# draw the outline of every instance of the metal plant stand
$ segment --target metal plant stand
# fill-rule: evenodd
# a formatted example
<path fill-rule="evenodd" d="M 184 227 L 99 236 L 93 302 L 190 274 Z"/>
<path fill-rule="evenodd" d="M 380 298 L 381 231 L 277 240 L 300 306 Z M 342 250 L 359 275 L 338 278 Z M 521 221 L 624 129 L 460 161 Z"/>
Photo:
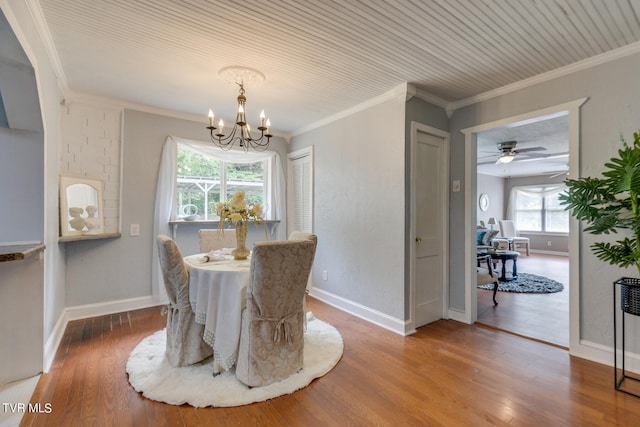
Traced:
<path fill-rule="evenodd" d="M 625 369 L 625 314 L 640 316 L 640 279 L 624 277 L 618 280 L 613 283 L 614 327 L 614 379 L 615 389 L 640 398 L 640 395 L 622 388 L 623 383 L 626 379 L 640 383 L 640 378 L 629 376 Z M 618 375 L 618 367 L 617 358 L 618 354 L 617 343 L 617 333 L 616 304 L 617 294 L 616 290 L 619 285 L 620 289 L 620 307 L 622 312 L 621 321 L 621 333 L 622 337 L 621 348 L 622 354 L 621 365 L 621 376 Z"/>

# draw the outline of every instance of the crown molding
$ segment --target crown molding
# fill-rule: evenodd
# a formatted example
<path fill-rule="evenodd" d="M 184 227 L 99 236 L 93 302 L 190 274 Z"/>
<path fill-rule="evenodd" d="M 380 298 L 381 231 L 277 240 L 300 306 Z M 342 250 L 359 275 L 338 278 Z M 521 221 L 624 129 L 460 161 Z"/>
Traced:
<path fill-rule="evenodd" d="M 636 42 L 631 44 L 603 53 L 551 71 L 534 76 L 530 78 L 511 84 L 474 96 L 457 101 L 450 102 L 448 107 L 452 112 L 463 107 L 504 95 L 561 77 L 569 75 L 576 72 L 581 71 L 615 60 L 629 56 L 640 52 L 640 42 Z"/>
<path fill-rule="evenodd" d="M 38 0 L 26 0 L 27 7 L 30 13 L 39 36 L 54 72 L 57 77 L 60 90 L 63 94 L 67 93 L 69 90 L 68 82 L 52 37 L 50 31 L 43 14 L 40 4 Z"/>
<path fill-rule="evenodd" d="M 441 98 L 429 93 L 426 91 L 416 86 L 415 96 L 420 99 L 440 107 L 446 109 L 451 105 L 451 103 Z"/>
<path fill-rule="evenodd" d="M 393 88 L 392 90 L 344 110 L 317 121 L 292 132 L 290 136 L 294 137 L 329 124 L 336 121 L 340 120 L 389 100 L 400 98 L 404 98 L 404 99 L 412 93 L 411 85 L 407 83 L 403 83 Z"/>

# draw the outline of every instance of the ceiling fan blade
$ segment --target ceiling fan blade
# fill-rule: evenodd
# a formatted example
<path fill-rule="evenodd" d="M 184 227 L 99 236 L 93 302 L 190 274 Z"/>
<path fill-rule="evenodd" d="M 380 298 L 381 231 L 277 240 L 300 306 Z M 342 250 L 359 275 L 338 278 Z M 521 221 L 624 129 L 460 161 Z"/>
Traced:
<path fill-rule="evenodd" d="M 544 147 L 530 147 L 532 148 L 516 149 L 512 151 L 516 154 L 517 154 L 535 151 L 546 151 L 546 148 Z"/>
<path fill-rule="evenodd" d="M 520 157 L 533 158 L 543 158 L 548 157 L 548 154 L 539 152 L 526 152 L 522 153 L 518 152 L 519 153 L 515 153 Z"/>
<path fill-rule="evenodd" d="M 561 176 L 567 176 L 569 175 L 569 171 L 565 171 L 551 175 L 546 178 L 551 179 Z"/>

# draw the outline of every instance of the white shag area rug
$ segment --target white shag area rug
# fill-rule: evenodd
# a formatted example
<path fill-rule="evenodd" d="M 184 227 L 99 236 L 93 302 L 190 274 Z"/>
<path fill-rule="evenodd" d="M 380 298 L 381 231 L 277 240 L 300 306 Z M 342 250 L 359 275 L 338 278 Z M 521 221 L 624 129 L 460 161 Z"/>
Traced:
<path fill-rule="evenodd" d="M 307 315 L 307 330 L 305 334 L 304 359 L 303 369 L 285 380 L 262 387 L 249 388 L 235 378 L 235 369 L 225 371 L 213 378 L 212 358 L 209 358 L 199 364 L 177 368 L 171 366 L 165 356 L 166 330 L 159 331 L 143 339 L 130 354 L 126 367 L 130 383 L 136 391 L 140 392 L 149 399 L 177 405 L 186 403 L 195 407 L 221 407 L 238 406 L 266 400 L 282 395 L 292 393 L 309 385 L 311 381 L 324 375 L 334 367 L 342 356 L 344 344 L 341 335 L 333 326 L 314 318 L 310 311 Z"/>

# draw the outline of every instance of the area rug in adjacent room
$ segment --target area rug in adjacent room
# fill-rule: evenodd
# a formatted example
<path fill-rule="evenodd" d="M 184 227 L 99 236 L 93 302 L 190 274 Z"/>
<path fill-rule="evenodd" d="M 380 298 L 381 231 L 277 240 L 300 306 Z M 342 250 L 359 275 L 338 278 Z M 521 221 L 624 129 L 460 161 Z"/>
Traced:
<path fill-rule="evenodd" d="M 527 273 L 518 273 L 518 277 L 514 280 L 508 281 L 499 281 L 498 291 L 506 292 L 527 293 L 552 293 L 561 292 L 564 288 L 563 284 L 559 282 L 546 277 Z M 493 284 L 479 285 L 478 288 L 484 289 L 493 290 Z"/>
<path fill-rule="evenodd" d="M 126 368 L 130 383 L 136 391 L 140 392 L 149 399 L 177 405 L 186 403 L 195 407 L 204 407 L 208 406 L 221 407 L 238 406 L 266 400 L 282 395 L 292 393 L 310 384 L 313 380 L 326 374 L 337 364 L 343 353 L 343 343 L 342 336 L 333 326 L 314 318 L 312 313 L 307 313 L 307 329 L 305 333 L 304 362 L 302 370 L 286 379 L 266 386 L 250 388 L 236 379 L 234 369 L 224 371 L 216 377 L 212 376 L 212 358 L 192 366 L 177 368 L 171 366 L 165 356 L 166 330 L 159 331 L 143 339 L 131 353 Z"/>

